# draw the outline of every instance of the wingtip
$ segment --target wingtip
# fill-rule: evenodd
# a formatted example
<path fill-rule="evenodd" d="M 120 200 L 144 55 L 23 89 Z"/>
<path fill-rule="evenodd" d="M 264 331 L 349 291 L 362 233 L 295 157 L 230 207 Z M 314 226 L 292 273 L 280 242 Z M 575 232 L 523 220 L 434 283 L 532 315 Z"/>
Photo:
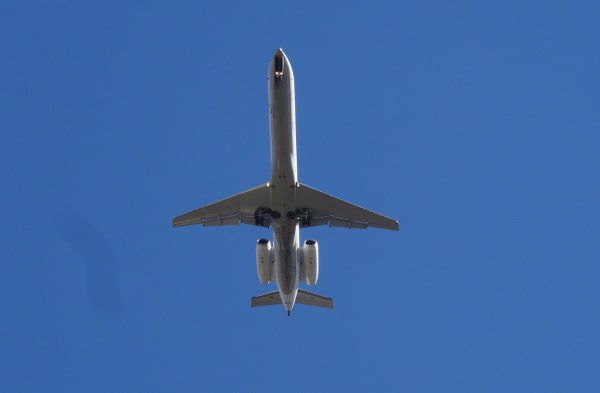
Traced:
<path fill-rule="evenodd" d="M 173 218 L 171 223 L 173 228 L 182 226 L 184 225 L 179 219 L 178 221 L 178 216 Z"/>

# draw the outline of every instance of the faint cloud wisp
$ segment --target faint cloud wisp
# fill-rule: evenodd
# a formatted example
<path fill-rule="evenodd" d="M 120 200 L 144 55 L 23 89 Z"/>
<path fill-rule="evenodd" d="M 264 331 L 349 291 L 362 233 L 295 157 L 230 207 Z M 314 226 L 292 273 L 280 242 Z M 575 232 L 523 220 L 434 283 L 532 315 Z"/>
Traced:
<path fill-rule="evenodd" d="M 75 249 L 81 256 L 85 265 L 85 280 L 88 298 L 91 307 L 95 314 L 102 317 L 114 317 L 121 311 L 123 304 L 121 293 L 118 281 L 118 265 L 116 257 L 108 240 L 99 229 L 83 216 L 71 216 L 62 220 L 61 231 L 62 238 Z"/>

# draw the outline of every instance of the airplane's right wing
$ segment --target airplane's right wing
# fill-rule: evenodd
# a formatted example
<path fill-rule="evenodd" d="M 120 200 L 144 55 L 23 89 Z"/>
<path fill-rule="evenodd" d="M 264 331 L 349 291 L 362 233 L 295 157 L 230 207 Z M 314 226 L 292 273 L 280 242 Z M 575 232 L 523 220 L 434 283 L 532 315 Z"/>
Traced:
<path fill-rule="evenodd" d="M 298 207 L 306 210 L 307 219 L 303 221 L 303 226 L 314 226 L 327 224 L 331 226 L 366 229 L 368 227 L 373 227 L 391 230 L 399 230 L 399 226 L 398 221 L 387 217 L 326 194 L 303 184 L 299 184 L 296 193 L 297 203 Z"/>
<path fill-rule="evenodd" d="M 178 216 L 173 219 L 172 224 L 174 227 L 199 224 L 206 226 L 237 225 L 241 223 L 254 225 L 269 226 L 270 223 L 268 215 L 266 218 L 260 212 L 270 206 L 270 191 L 268 183 L 267 183 L 222 200 Z"/>

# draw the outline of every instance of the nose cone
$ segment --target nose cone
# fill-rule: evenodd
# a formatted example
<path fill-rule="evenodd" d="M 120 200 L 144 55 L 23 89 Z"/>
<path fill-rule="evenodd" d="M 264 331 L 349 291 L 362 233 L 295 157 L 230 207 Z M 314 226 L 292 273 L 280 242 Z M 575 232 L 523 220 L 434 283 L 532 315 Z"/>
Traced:
<path fill-rule="evenodd" d="M 282 48 L 279 48 L 275 51 L 274 56 L 281 56 L 286 57 L 286 56 Z"/>

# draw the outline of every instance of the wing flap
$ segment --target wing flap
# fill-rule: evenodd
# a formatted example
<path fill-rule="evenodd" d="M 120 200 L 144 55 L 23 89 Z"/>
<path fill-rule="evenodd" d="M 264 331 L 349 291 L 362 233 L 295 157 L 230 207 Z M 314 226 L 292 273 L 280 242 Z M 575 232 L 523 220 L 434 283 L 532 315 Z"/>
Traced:
<path fill-rule="evenodd" d="M 258 225 L 255 215 L 258 209 L 265 207 L 270 205 L 270 191 L 269 182 L 257 187 L 183 214 L 173 218 L 172 225 L 175 227 L 199 224 L 205 226 L 239 225 L 242 224 Z"/>
<path fill-rule="evenodd" d="M 308 209 L 310 220 L 306 222 L 306 226 L 328 225 L 336 227 L 340 227 L 366 229 L 368 227 L 373 227 L 391 230 L 399 230 L 399 226 L 398 221 L 337 198 L 300 183 L 296 191 L 297 203 L 299 207 Z"/>

